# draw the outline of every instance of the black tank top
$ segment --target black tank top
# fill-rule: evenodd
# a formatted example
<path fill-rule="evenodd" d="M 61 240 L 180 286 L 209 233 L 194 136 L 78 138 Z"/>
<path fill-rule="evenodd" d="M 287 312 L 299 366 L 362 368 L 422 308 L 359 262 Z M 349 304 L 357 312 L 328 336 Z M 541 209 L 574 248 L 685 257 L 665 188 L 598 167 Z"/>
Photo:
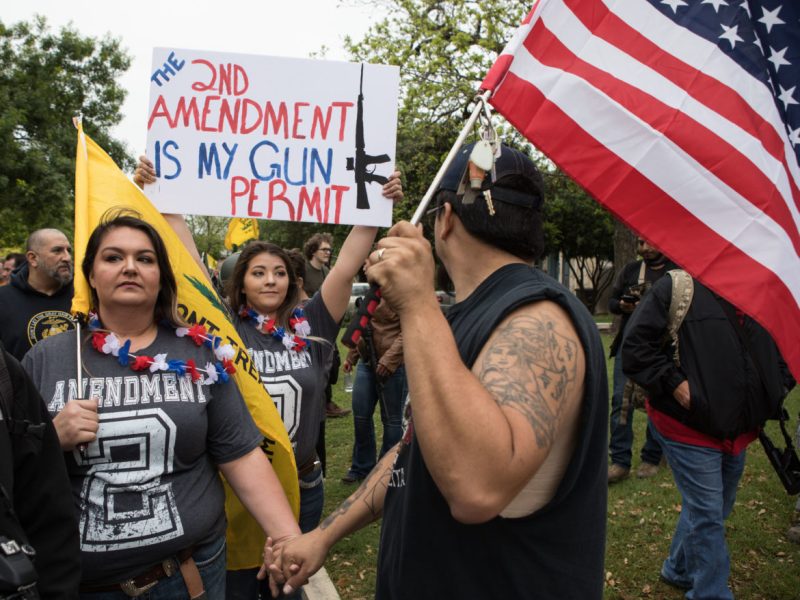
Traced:
<path fill-rule="evenodd" d="M 602 598 L 607 491 L 606 470 L 608 392 L 605 360 L 596 325 L 582 304 L 564 287 L 540 271 L 519 263 L 502 267 L 481 283 L 469 298 L 449 309 L 448 318 L 464 364 L 471 368 L 490 334 L 508 314 L 523 305 L 542 300 L 553 300 L 569 314 L 585 351 L 586 365 L 580 427 L 575 450 L 553 500 L 530 516 L 510 519 L 498 517 L 479 525 L 466 525 L 456 521 L 428 471 L 415 436 L 405 436 L 385 502 L 378 566 L 376 598 L 418 600 L 428 598 L 486 599 L 491 598 L 571 599 L 588 600 Z"/>

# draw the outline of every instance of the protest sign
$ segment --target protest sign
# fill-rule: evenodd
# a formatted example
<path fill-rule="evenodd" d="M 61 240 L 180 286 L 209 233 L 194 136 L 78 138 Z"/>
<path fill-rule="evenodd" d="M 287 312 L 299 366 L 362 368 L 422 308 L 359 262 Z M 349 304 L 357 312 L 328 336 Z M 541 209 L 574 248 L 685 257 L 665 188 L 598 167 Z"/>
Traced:
<path fill-rule="evenodd" d="M 145 188 L 147 195 L 162 212 L 335 224 L 390 225 L 392 203 L 381 197 L 381 185 L 394 169 L 399 68 L 389 66 L 165 48 L 154 49 L 148 121 L 147 155 L 153 160 L 159 181 Z"/>

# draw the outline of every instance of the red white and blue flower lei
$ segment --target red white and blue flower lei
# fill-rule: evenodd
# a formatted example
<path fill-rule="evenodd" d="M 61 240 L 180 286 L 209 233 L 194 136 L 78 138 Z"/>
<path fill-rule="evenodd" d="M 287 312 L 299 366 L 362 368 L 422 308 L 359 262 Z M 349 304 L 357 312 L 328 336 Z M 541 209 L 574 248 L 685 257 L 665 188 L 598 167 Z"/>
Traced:
<path fill-rule="evenodd" d="M 148 370 L 153 373 L 159 371 L 173 372 L 182 377 L 188 374 L 194 382 L 204 385 L 212 385 L 218 383 L 226 383 L 236 371 L 232 361 L 236 353 L 231 344 L 222 344 L 222 338 L 209 334 L 204 325 L 194 325 L 188 328 L 180 327 L 175 329 L 176 337 L 190 337 L 197 346 L 205 345 L 213 351 L 217 361 L 207 362 L 204 368 L 198 367 L 193 359 L 185 360 L 174 359 L 168 361 L 166 352 L 152 357 L 130 353 L 131 339 L 122 342 L 114 333 L 103 329 L 100 321 L 96 314 L 89 314 L 88 328 L 92 331 L 92 346 L 101 353 L 115 356 L 121 366 L 129 367 L 134 371 Z"/>
<path fill-rule="evenodd" d="M 283 327 L 278 327 L 274 319 L 269 319 L 245 304 L 240 310 L 239 315 L 243 318 L 251 320 L 255 328 L 262 333 L 270 335 L 281 342 L 289 350 L 298 351 L 307 346 L 311 342 L 307 339 L 311 334 L 311 328 L 302 308 L 298 307 L 293 310 L 289 323 L 293 332 L 288 331 Z"/>

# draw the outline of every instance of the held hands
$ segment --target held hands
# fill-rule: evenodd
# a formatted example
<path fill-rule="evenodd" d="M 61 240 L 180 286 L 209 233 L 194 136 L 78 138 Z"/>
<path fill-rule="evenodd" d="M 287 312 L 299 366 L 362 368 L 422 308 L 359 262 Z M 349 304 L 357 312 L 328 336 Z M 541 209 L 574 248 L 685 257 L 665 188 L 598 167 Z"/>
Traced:
<path fill-rule="evenodd" d="M 397 313 L 401 314 L 406 310 L 414 310 L 426 302 L 436 303 L 433 284 L 434 276 L 434 262 L 430 244 L 423 236 L 421 227 L 415 227 L 408 222 L 402 221 L 393 226 L 387 235 L 377 243 L 377 249 L 369 255 L 367 273 L 368 280 L 381 286 L 382 295 Z"/>
<path fill-rule="evenodd" d="M 689 385 L 688 380 L 683 380 L 673 392 L 673 395 L 677 402 L 686 410 L 690 410 L 691 404 L 691 399 Z"/>
<path fill-rule="evenodd" d="M 628 314 L 632 313 L 636 307 L 638 303 L 631 303 L 624 300 L 619 300 L 619 307 L 622 312 Z"/>
<path fill-rule="evenodd" d="M 262 564 L 257 575 L 257 580 L 263 580 L 269 575 L 274 563 L 282 564 L 282 554 L 281 549 L 283 544 L 299 535 L 289 535 L 275 540 L 268 536 L 264 547 L 264 551 L 262 555 Z M 272 596 L 276 598 L 282 593 L 280 589 L 285 583 L 285 578 L 282 578 L 279 584 L 275 576 L 270 576 L 269 585 Z M 295 566 L 293 573 L 300 569 Z"/>
<path fill-rule="evenodd" d="M 273 597 L 278 597 L 280 593 L 289 594 L 306 584 L 309 578 L 321 568 L 327 555 L 328 547 L 319 534 L 320 530 L 316 529 L 308 533 L 300 536 L 292 536 L 276 542 L 269 538 L 265 547 L 265 566 L 268 565 L 270 580 L 270 589 Z M 257 577 L 263 579 L 264 566 Z"/>
<path fill-rule="evenodd" d="M 94 441 L 99 427 L 99 419 L 97 409 L 97 400 L 74 399 L 67 402 L 64 408 L 54 417 L 53 421 L 61 447 L 65 451 L 72 451 L 79 445 Z"/>

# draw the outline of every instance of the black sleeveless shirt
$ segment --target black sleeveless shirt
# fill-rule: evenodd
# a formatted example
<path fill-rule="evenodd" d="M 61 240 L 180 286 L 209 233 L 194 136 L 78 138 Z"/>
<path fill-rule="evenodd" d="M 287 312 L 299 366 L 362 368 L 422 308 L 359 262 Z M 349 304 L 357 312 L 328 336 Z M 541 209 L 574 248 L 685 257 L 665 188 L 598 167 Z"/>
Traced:
<path fill-rule="evenodd" d="M 595 323 L 581 303 L 564 287 L 537 269 L 515 263 L 496 270 L 467 299 L 451 308 L 447 316 L 464 364 L 471 368 L 490 334 L 509 313 L 524 305 L 546 299 L 555 302 L 569 314 L 585 353 L 586 365 L 580 424 L 575 450 L 552 501 L 532 514 L 521 518 L 495 518 L 483 524 L 468 525 L 457 522 L 427 469 L 416 437 L 407 430 L 385 499 L 378 565 L 376 599 L 456 599 L 512 598 L 589 600 L 602 597 L 607 492 L 606 469 L 608 392 L 605 359 Z"/>

